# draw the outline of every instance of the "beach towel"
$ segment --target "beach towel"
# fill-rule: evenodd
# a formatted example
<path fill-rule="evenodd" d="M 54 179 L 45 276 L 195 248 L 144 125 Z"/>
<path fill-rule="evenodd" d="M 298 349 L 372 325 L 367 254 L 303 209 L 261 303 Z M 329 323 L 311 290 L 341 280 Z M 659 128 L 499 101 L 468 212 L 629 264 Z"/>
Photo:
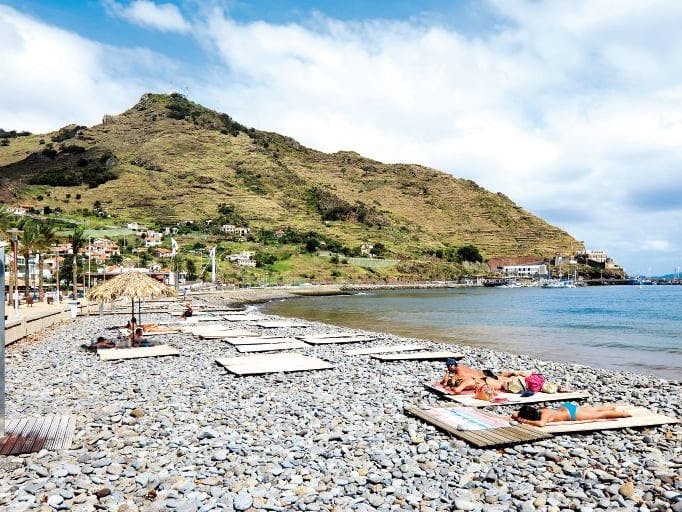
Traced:
<path fill-rule="evenodd" d="M 425 387 L 430 390 L 441 394 L 446 398 L 467 407 L 479 407 L 501 405 L 525 404 L 556 401 L 563 401 L 584 399 L 590 396 L 588 392 L 584 391 L 576 391 L 560 393 L 550 393 L 538 392 L 530 396 L 523 397 L 519 394 L 497 391 L 493 400 L 489 401 L 476 399 L 474 390 L 467 390 L 460 394 L 454 394 L 444 388 L 439 381 L 426 384 Z"/>

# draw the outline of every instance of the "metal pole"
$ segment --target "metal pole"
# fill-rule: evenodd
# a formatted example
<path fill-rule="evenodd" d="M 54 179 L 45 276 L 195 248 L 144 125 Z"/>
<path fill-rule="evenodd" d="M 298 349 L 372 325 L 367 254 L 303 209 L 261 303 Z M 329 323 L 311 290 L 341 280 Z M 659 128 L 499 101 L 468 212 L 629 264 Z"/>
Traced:
<path fill-rule="evenodd" d="M 0 320 L 0 395 L 0 438 L 5 436 L 5 301 L 5 262 L 4 245 L 0 244 Z"/>
<path fill-rule="evenodd" d="M 17 230 L 11 234 L 13 234 L 12 242 L 13 256 L 13 269 L 14 291 L 13 303 L 14 311 L 14 315 L 18 317 L 19 313 L 19 298 L 18 285 L 17 262 L 17 249 L 18 243 Z M 26 275 L 25 277 L 25 286 L 26 284 Z"/>
<path fill-rule="evenodd" d="M 57 304 L 61 304 L 60 282 L 59 273 L 59 247 L 57 244 L 56 251 L 56 266 L 55 264 L 56 272 L 56 279 L 57 299 Z"/>

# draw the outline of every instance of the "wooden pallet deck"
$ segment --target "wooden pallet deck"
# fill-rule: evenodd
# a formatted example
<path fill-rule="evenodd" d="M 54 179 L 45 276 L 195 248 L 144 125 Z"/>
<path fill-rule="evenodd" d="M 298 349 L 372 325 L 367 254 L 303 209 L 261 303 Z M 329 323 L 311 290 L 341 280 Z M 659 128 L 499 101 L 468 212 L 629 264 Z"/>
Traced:
<path fill-rule="evenodd" d="M 234 346 L 254 345 L 277 344 L 292 343 L 296 342 L 301 343 L 300 341 L 292 337 L 270 336 L 256 336 L 252 337 L 232 337 L 224 338 L 221 340 Z M 304 348 L 307 345 L 301 344 Z"/>
<path fill-rule="evenodd" d="M 99 356 L 101 361 L 108 361 L 130 359 L 153 357 L 170 356 L 179 356 L 180 354 L 179 350 L 168 345 L 155 345 L 157 346 L 146 347 L 122 348 L 98 349 L 97 353 Z"/>
<path fill-rule="evenodd" d="M 448 358 L 463 358 L 464 354 L 451 351 L 426 351 L 422 352 L 399 353 L 393 354 L 377 354 L 369 356 L 382 361 L 420 360 L 442 360 L 444 361 Z"/>
<path fill-rule="evenodd" d="M 365 355 L 387 353 L 393 353 L 413 351 L 421 350 L 425 348 L 423 345 L 413 344 L 402 344 L 400 345 L 385 345 L 366 348 L 347 350 L 345 355 Z"/>
<path fill-rule="evenodd" d="M 7 420 L 5 426 L 5 436 L 0 439 L 0 455 L 13 455 L 37 452 L 43 449 L 52 450 L 66 449 L 70 447 L 73 437 L 75 425 L 75 417 L 68 415 L 48 415 L 50 416 L 30 417 L 17 420 Z"/>
<path fill-rule="evenodd" d="M 260 352 L 277 351 L 307 348 L 306 344 L 300 341 L 295 340 L 291 342 L 277 343 L 251 344 L 252 345 L 240 345 L 236 346 L 237 351 L 241 353 L 253 353 Z"/>
<path fill-rule="evenodd" d="M 269 373 L 303 371 L 326 369 L 331 369 L 335 367 L 325 360 L 296 353 L 282 353 L 278 354 L 261 355 L 227 358 L 217 358 L 215 362 L 224 367 L 229 371 L 238 375 L 249 375 Z"/>
<path fill-rule="evenodd" d="M 581 391 L 549 393 L 537 392 L 528 397 L 522 397 L 518 394 L 503 392 L 497 392 L 495 400 L 491 401 L 480 400 L 475 398 L 473 391 L 469 392 L 468 391 L 458 395 L 448 392 L 438 383 L 429 383 L 424 386 L 430 390 L 443 395 L 447 399 L 454 401 L 464 406 L 475 407 L 481 407 L 499 405 L 519 405 L 545 402 L 579 400 L 589 398 L 590 394 L 586 391 Z"/>
<path fill-rule="evenodd" d="M 354 336 L 345 337 L 325 338 L 319 338 L 304 336 L 299 336 L 298 338 L 303 341 L 309 344 L 314 345 L 340 344 L 351 343 L 358 343 L 374 341 L 375 339 L 374 337 L 366 336 L 359 336 Z"/>
<path fill-rule="evenodd" d="M 405 411 L 480 448 L 489 448 L 551 438 L 551 434 L 543 432 L 539 428 L 523 425 L 509 425 L 509 421 L 498 416 L 486 414 L 479 409 L 475 409 L 464 407 L 439 407 L 422 409 L 414 406 L 406 406 Z"/>

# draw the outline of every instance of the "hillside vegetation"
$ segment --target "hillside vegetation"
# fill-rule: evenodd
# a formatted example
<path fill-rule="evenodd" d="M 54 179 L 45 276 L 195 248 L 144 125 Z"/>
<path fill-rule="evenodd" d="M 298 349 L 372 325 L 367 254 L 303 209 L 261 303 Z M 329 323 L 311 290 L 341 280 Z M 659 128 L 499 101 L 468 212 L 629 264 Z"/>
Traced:
<path fill-rule="evenodd" d="M 400 277 L 429 278 L 461 272 L 460 262 L 447 261 L 446 251 L 473 244 L 485 258 L 524 255 L 552 256 L 578 247 L 578 242 L 567 233 L 522 209 L 503 194 L 493 194 L 470 180 L 456 178 L 446 173 L 414 164 L 383 164 L 350 151 L 327 154 L 305 147 L 288 137 L 243 126 L 226 116 L 187 100 L 181 95 L 145 94 L 135 106 L 117 116 L 104 116 L 103 123 L 92 127 L 70 125 L 54 133 L 5 138 L 0 146 L 1 201 L 5 204 L 29 204 L 37 207 L 59 208 L 64 216 L 108 215 L 107 225 L 133 220 L 159 228 L 193 220 L 196 227 L 221 218 L 219 206 L 256 233 L 288 228 L 300 232 L 313 232 L 328 241 L 352 248 L 364 243 L 379 244 L 385 257 L 399 259 L 402 263 L 389 271 Z M 369 277 L 381 275 L 382 269 L 371 271 Z M 356 272 L 345 277 L 362 278 Z"/>

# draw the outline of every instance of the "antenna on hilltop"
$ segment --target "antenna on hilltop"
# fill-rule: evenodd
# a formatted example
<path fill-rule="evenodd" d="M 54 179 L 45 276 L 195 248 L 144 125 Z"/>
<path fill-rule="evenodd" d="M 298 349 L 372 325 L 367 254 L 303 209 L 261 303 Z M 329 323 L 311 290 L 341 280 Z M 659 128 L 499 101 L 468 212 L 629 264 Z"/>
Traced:
<path fill-rule="evenodd" d="M 186 97 L 189 97 L 190 90 L 189 86 L 185 86 L 184 89 L 183 88 Z"/>
<path fill-rule="evenodd" d="M 169 94 L 171 94 L 175 92 L 174 87 L 173 80 L 169 81 Z"/>

